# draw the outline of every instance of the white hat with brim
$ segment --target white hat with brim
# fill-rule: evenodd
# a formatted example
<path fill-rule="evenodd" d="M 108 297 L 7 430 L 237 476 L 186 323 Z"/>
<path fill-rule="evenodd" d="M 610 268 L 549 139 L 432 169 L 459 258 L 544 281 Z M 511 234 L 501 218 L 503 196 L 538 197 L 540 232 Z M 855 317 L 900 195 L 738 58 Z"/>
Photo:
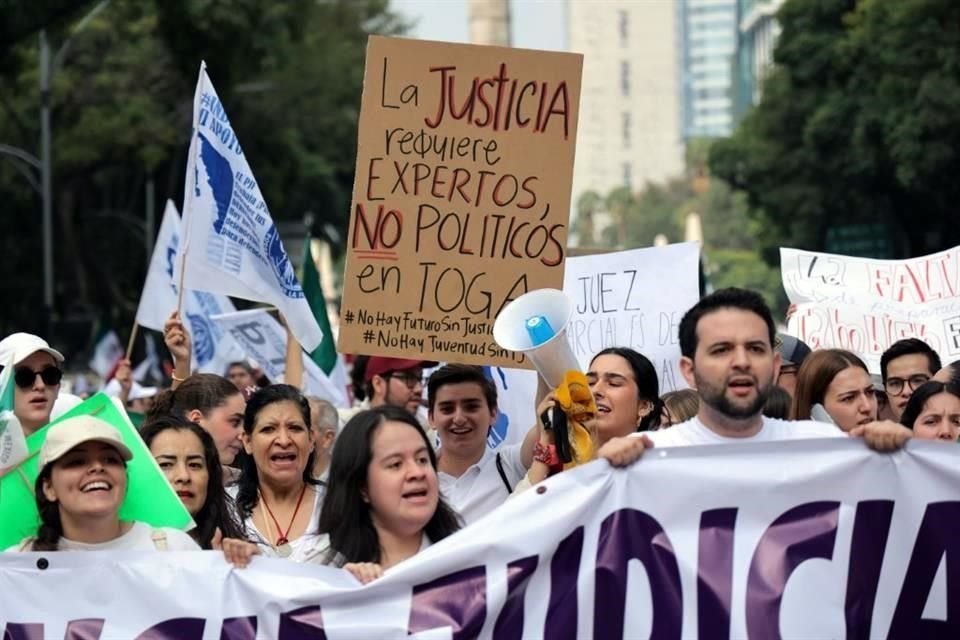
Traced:
<path fill-rule="evenodd" d="M 41 469 L 62 457 L 78 445 L 88 442 L 100 442 L 115 447 L 125 461 L 131 460 L 133 456 L 131 451 L 124 443 L 120 434 L 115 428 L 106 422 L 90 415 L 83 415 L 66 419 L 50 427 L 40 451 L 39 464 Z"/>
<path fill-rule="evenodd" d="M 65 359 L 60 352 L 50 347 L 46 340 L 33 334 L 19 332 L 6 336 L 0 343 L 0 365 L 11 362 L 15 365 L 20 363 L 34 353 L 40 351 L 48 353 L 61 365 Z"/>

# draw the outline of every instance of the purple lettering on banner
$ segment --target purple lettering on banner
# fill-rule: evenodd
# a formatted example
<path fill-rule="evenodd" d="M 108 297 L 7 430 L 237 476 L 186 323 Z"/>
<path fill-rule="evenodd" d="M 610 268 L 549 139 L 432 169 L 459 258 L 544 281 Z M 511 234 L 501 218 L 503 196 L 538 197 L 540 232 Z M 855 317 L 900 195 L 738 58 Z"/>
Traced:
<path fill-rule="evenodd" d="M 780 607 L 786 585 L 792 573 L 803 561 L 814 558 L 831 559 L 835 543 L 840 503 L 835 501 L 820 501 L 803 504 L 786 511 L 771 524 L 760 538 L 752 559 L 748 576 L 746 595 L 746 611 L 747 633 L 750 638 L 780 638 Z"/>
<path fill-rule="evenodd" d="M 577 581 L 581 559 L 584 536 L 584 526 L 579 526 L 559 544 L 551 562 L 550 579 L 551 577 L 550 596 L 545 623 L 543 637 L 555 640 L 575 640 L 577 635 L 577 618 L 578 614 Z"/>
<path fill-rule="evenodd" d="M 7 623 L 2 640 L 44 640 L 44 627 L 42 623 Z"/>
<path fill-rule="evenodd" d="M 69 622 L 64 634 L 64 640 L 99 640 L 104 624 L 104 619 L 78 619 Z"/>
<path fill-rule="evenodd" d="M 509 563 L 507 567 L 508 583 L 508 592 L 506 601 L 497 618 L 493 632 L 493 640 L 519 640 L 523 637 L 525 592 L 530 579 L 538 564 L 538 556 L 534 555 Z"/>
<path fill-rule="evenodd" d="M 278 640 L 326 640 L 326 635 L 323 626 L 321 607 L 316 605 L 312 605 L 281 614 L 278 632 Z"/>
<path fill-rule="evenodd" d="M 646 513 L 633 509 L 620 509 L 605 518 L 600 528 L 595 573 L 595 586 L 594 637 L 599 638 L 623 638 L 629 560 L 636 559 L 642 563 L 648 576 L 651 591 L 653 620 L 650 638 L 656 640 L 682 637 L 682 591 L 678 564 L 669 538 L 659 523 Z"/>
<path fill-rule="evenodd" d="M 220 640 L 255 640 L 258 626 L 257 616 L 250 616 L 246 617 L 236 617 L 224 619 L 221 629 Z"/>
<path fill-rule="evenodd" d="M 700 521 L 698 555 L 697 605 L 698 635 L 702 638 L 713 638 L 717 640 L 728 640 L 730 632 L 730 616 L 732 597 L 733 563 L 733 550 L 735 526 L 738 508 L 724 508 L 702 512 Z"/>
<path fill-rule="evenodd" d="M 847 640 L 869 640 L 876 595 L 895 502 L 888 500 L 860 501 L 857 506 L 852 537 L 845 603 L 846 634 Z"/>
<path fill-rule="evenodd" d="M 888 634 L 888 638 L 960 638 L 960 534 L 960 501 L 947 501 L 928 504 L 920 527 Z M 946 621 L 923 619 L 922 615 L 938 569 L 944 554 L 946 558 Z"/>
<path fill-rule="evenodd" d="M 202 640 L 206 619 L 202 618 L 177 618 L 163 621 L 154 625 L 137 636 L 137 640 Z"/>
<path fill-rule="evenodd" d="M 412 634 L 431 629 L 450 627 L 453 631 L 452 638 L 456 640 L 476 637 L 482 628 L 486 618 L 486 566 L 476 566 L 449 574 L 425 584 L 414 586 L 407 633 Z"/>

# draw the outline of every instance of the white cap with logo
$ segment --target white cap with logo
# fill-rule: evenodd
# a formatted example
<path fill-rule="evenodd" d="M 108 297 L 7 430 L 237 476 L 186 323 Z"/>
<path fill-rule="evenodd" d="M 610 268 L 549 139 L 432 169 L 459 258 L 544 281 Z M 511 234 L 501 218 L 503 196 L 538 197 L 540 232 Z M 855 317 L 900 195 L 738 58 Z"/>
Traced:
<path fill-rule="evenodd" d="M 62 457 L 75 447 L 86 442 L 94 441 L 104 443 L 115 447 L 125 461 L 131 460 L 133 456 L 129 448 L 125 445 L 119 432 L 109 423 L 90 415 L 83 415 L 69 418 L 50 427 L 40 451 L 39 464 L 40 469 Z"/>
<path fill-rule="evenodd" d="M 61 365 L 64 361 L 64 356 L 58 351 L 50 347 L 46 340 L 33 334 L 20 332 L 7 335 L 0 343 L 0 366 L 12 361 L 14 365 L 18 364 L 37 351 L 42 351 L 51 355 Z"/>

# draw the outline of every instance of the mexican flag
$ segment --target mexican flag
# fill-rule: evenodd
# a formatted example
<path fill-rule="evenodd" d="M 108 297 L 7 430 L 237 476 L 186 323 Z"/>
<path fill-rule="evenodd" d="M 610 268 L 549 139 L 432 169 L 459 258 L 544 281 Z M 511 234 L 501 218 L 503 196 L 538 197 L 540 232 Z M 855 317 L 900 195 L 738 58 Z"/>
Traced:
<path fill-rule="evenodd" d="M 92 357 L 88 364 L 103 380 L 107 380 L 113 373 L 118 363 L 125 355 L 123 347 L 118 336 L 114 330 L 110 329 L 106 322 L 101 321 Z"/>
<path fill-rule="evenodd" d="M 311 249 L 311 239 L 308 233 L 305 241 L 301 283 L 305 297 L 323 333 L 323 338 L 319 346 L 309 354 L 311 358 L 339 389 L 345 390 L 347 385 L 346 373 L 342 357 L 336 352 L 336 338 L 331 328 L 326 301 L 324 296 L 320 279 Z"/>
<path fill-rule="evenodd" d="M 12 360 L 4 364 L 3 368 L 0 372 L 0 475 L 5 470 L 18 464 L 27 457 L 28 450 L 25 438 L 20 424 L 14 413 L 14 395 L 15 391 L 14 378 L 14 368 Z"/>

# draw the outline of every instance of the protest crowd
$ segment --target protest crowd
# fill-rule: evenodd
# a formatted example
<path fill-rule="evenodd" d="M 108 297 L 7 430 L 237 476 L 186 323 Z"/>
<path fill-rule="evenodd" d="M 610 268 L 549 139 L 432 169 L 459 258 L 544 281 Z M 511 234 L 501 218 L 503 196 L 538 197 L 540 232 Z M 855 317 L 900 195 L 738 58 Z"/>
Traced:
<path fill-rule="evenodd" d="M 561 510 L 565 497 L 549 491 L 562 478 L 599 464 L 612 475 L 642 467 L 653 454 L 679 447 L 705 447 L 764 443 L 786 453 L 802 439 L 862 441 L 874 456 L 899 455 L 913 438 L 955 446 L 960 438 L 960 361 L 947 362 L 919 335 L 902 335 L 884 345 L 877 368 L 868 355 L 820 343 L 814 349 L 796 334 L 790 316 L 779 323 L 759 292 L 729 287 L 704 294 L 688 304 L 663 340 L 677 351 L 671 362 L 624 343 L 605 344 L 584 356 L 585 366 L 556 366 L 563 358 L 537 360 L 539 345 L 569 339 L 562 326 L 527 349 L 490 350 L 490 357 L 437 357 L 440 350 L 408 343 L 336 355 L 330 368 L 320 369 L 310 354 L 334 340 L 327 317 L 319 319 L 300 294 L 301 284 L 269 219 L 263 228 L 264 272 L 251 268 L 230 274 L 204 261 L 212 251 L 201 236 L 236 214 L 216 180 L 210 180 L 212 195 L 187 187 L 181 221 L 170 223 L 183 237 L 173 267 L 159 269 L 162 291 L 145 286 L 140 307 L 158 310 L 137 316 L 139 325 L 161 331 L 171 367 L 156 387 L 141 386 L 128 353 L 116 359 L 100 394 L 82 397 L 63 391 L 65 355 L 44 337 L 18 331 L 0 339 L 0 395 L 13 397 L 2 433 L 15 453 L 0 468 L 4 477 L 26 482 L 32 501 L 17 503 L 27 527 L 6 551 L 12 553 L 213 551 L 242 572 L 266 559 L 341 569 L 365 586 L 377 583 L 430 547 L 465 535 L 506 505 L 540 494 Z M 219 176 L 252 175 L 249 168 L 213 148 L 222 141 L 199 132 L 186 174 L 203 169 Z M 537 390 L 498 383 L 510 350 L 536 368 Z M 197 103 L 226 117 L 202 67 Z M 204 333 L 194 305 L 208 302 L 220 296 Z M 232 311 L 228 295 L 272 306 Z M 207 341 L 215 334 L 227 355 L 211 361 Z M 508 416 L 506 395 L 527 409 Z M 454 342 L 470 341 L 452 329 L 438 338 Z M 382 294 L 378 304 L 388 310 L 402 301 Z M 161 503 L 175 516 L 156 524 Z M 272 341 L 279 345 L 269 354 L 255 350 Z M 171 255 L 158 237 L 159 261 Z M 489 334 L 492 322 L 467 334 Z M 673 479 L 664 476 L 658 491 L 668 489 Z M 150 486 L 149 499 L 133 503 Z"/>

